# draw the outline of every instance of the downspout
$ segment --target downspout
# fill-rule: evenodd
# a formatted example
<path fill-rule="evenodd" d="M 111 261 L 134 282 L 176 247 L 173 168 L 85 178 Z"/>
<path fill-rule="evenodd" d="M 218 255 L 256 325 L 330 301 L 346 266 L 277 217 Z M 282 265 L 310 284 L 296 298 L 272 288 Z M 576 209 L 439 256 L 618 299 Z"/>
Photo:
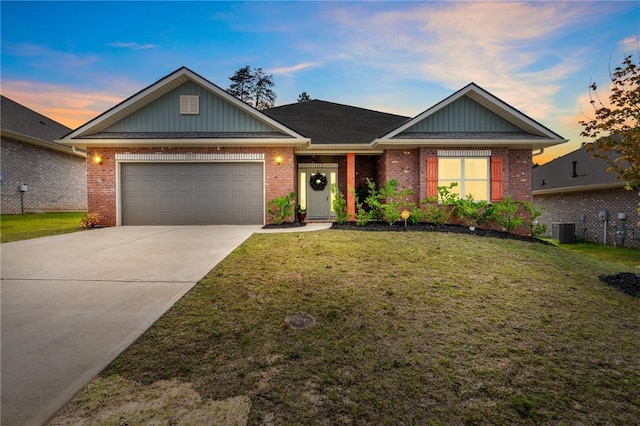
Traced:
<path fill-rule="evenodd" d="M 536 152 L 532 153 L 532 157 L 533 157 L 543 154 L 545 150 L 544 148 L 539 148 L 539 152 L 535 153 Z"/>

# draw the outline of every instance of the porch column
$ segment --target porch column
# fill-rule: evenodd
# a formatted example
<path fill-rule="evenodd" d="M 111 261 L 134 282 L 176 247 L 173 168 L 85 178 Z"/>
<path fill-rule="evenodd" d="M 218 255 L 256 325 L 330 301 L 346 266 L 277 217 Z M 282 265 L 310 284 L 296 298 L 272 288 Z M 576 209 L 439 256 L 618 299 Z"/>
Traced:
<path fill-rule="evenodd" d="M 347 203 L 347 213 L 350 220 L 355 220 L 355 200 L 354 196 L 355 184 L 355 153 L 346 153 L 347 163 L 347 193 L 346 197 Z"/>

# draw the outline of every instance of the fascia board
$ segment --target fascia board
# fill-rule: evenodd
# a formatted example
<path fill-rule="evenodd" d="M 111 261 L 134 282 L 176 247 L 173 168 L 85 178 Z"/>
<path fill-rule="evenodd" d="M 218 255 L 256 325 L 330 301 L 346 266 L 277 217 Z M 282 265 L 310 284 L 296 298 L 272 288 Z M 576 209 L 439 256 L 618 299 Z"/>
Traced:
<path fill-rule="evenodd" d="M 0 136 L 37 146 L 53 150 L 59 152 L 76 156 L 86 158 L 86 153 L 75 150 L 69 146 L 63 145 L 58 141 L 51 142 L 20 133 L 5 129 L 1 129 Z"/>
<path fill-rule="evenodd" d="M 480 146 L 484 147 L 491 146 L 512 148 L 519 149 L 537 149 L 546 148 L 568 142 L 566 139 L 560 140 L 551 140 L 547 141 L 515 139 L 504 139 L 500 140 L 494 139 L 375 139 L 372 145 L 375 148 L 391 149 L 396 148 L 428 146 Z"/>
<path fill-rule="evenodd" d="M 304 148 L 296 150 L 296 154 L 305 155 L 339 155 L 349 153 L 378 155 L 383 153 L 383 150 L 372 148 L 371 144 L 329 144 L 315 145 L 311 144 Z"/>
<path fill-rule="evenodd" d="M 588 185 L 584 185 L 569 187 L 554 188 L 548 189 L 543 189 L 533 190 L 532 193 L 534 196 L 539 195 L 546 195 L 562 193 L 568 193 L 583 192 L 600 190 L 613 189 L 618 189 L 626 187 L 626 183 L 619 183 L 597 184 Z"/>
<path fill-rule="evenodd" d="M 202 146 L 232 146 L 236 147 L 243 146 L 307 146 L 311 140 L 307 139 L 277 138 L 263 139 L 241 138 L 220 138 L 216 139 L 204 138 L 178 139 L 164 139 L 88 139 L 60 140 L 56 142 L 70 146 L 87 147 L 98 146 L 102 147 L 115 146 L 148 147 L 154 147 L 167 146 L 176 147 L 187 146 L 191 147 Z"/>
<path fill-rule="evenodd" d="M 76 138 L 95 129 L 100 129 L 100 124 L 107 122 L 128 108 L 136 106 L 129 114 L 150 103 L 164 94 L 189 80 L 191 80 L 224 99 L 245 112 L 258 119 L 297 139 L 305 139 L 301 135 L 269 117 L 252 107 L 229 94 L 225 91 L 187 68 L 183 67 L 144 89 L 70 133 L 63 138 L 64 140 Z M 162 89 L 168 87 L 171 89 L 164 91 Z M 178 83 L 175 86 L 171 83 Z"/>

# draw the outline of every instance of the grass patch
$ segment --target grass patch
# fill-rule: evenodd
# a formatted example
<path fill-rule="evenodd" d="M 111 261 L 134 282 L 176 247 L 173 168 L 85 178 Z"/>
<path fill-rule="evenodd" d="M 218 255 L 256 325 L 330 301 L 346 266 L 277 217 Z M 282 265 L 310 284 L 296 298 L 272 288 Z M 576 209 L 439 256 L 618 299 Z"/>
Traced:
<path fill-rule="evenodd" d="M 577 243 L 561 244 L 559 246 L 560 248 L 567 251 L 581 254 L 600 260 L 617 263 L 634 268 L 637 273 L 640 268 L 640 249 L 621 247 L 604 246 L 588 242 L 575 242 Z"/>
<path fill-rule="evenodd" d="M 1 241 L 2 243 L 29 239 L 81 231 L 80 222 L 85 213 L 81 212 L 66 212 L 64 213 L 37 213 L 17 214 L 13 215 L 5 214 L 1 215 L 0 220 Z"/>
<path fill-rule="evenodd" d="M 432 424 L 634 424 L 640 416 L 640 302 L 599 282 L 598 275 L 624 270 L 619 264 L 592 259 L 548 245 L 441 233 L 372 233 L 331 230 L 313 233 L 255 234 L 223 261 L 102 373 L 100 380 L 115 378 L 147 386 L 166 380 L 186 382 L 205 400 L 223 400 L 238 396 L 250 397 L 249 424 Z M 286 316 L 306 312 L 318 321 L 312 328 L 297 331 L 285 325 Z M 88 389 L 68 406 L 65 412 L 82 412 Z"/>

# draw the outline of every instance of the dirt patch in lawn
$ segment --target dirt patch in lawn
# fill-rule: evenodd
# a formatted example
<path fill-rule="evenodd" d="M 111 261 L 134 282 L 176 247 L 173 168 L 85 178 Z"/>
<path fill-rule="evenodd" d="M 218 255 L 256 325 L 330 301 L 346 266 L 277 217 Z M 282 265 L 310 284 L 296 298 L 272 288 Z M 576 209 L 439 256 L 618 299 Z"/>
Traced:
<path fill-rule="evenodd" d="M 143 425 L 150 424 L 194 425 L 198 424 L 207 425 L 246 426 L 250 407 L 249 397 L 242 396 L 216 401 L 202 399 L 190 383 L 185 383 L 175 379 L 158 381 L 148 386 L 117 376 L 111 376 L 104 378 L 98 378 L 86 387 L 77 398 L 53 419 L 50 425 L 109 424 Z"/>
<path fill-rule="evenodd" d="M 602 281 L 619 290 L 625 293 L 635 297 L 640 297 L 640 274 L 630 273 L 626 272 L 616 274 L 599 276 Z"/>

